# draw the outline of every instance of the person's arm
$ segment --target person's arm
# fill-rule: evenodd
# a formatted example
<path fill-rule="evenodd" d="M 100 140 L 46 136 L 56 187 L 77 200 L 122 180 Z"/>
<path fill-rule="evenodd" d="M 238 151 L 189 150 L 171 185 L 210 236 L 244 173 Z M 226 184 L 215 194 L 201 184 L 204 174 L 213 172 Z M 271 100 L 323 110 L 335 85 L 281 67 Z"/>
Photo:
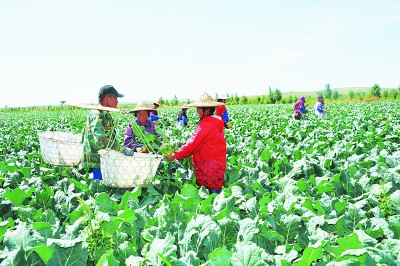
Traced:
<path fill-rule="evenodd" d="M 210 128 L 205 124 L 206 125 L 199 124 L 196 129 L 187 143 L 182 146 L 177 150 L 173 153 L 176 159 L 181 160 L 192 155 L 199 149 L 202 144 L 202 143 L 207 136 L 210 130 Z"/>
<path fill-rule="evenodd" d="M 134 121 L 127 126 L 124 136 L 124 146 L 133 150 L 136 151 L 137 151 L 144 146 L 142 145 L 144 144 L 137 142 L 137 138 L 135 134 L 132 129 L 132 123 L 136 123 L 136 121 Z"/>
<path fill-rule="evenodd" d="M 225 109 L 226 110 L 222 113 L 222 117 L 225 123 L 228 122 L 229 122 L 229 118 L 227 110 Z"/>
<path fill-rule="evenodd" d="M 91 144 L 92 148 L 93 148 L 97 151 L 101 149 L 110 148 L 122 152 L 124 147 L 115 142 L 115 130 L 113 127 L 112 118 L 105 113 L 104 114 L 100 112 L 96 115 L 92 119 L 89 124 L 89 126 L 93 136 L 93 141 Z M 107 133 L 105 125 L 108 125 L 110 128 Z"/>

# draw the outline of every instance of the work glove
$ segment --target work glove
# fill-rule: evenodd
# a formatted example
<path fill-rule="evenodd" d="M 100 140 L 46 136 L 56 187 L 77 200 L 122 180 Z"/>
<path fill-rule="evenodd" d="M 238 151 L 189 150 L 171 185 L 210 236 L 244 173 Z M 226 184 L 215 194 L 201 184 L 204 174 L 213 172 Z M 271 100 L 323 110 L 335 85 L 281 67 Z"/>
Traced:
<path fill-rule="evenodd" d="M 124 155 L 129 156 L 133 156 L 134 152 L 135 151 L 129 148 L 125 147 L 124 148 L 122 152 Z"/>
<path fill-rule="evenodd" d="M 226 126 L 228 129 L 232 128 L 232 126 L 231 122 L 227 121 L 229 122 L 226 122 Z"/>
<path fill-rule="evenodd" d="M 323 112 L 326 113 L 327 111 L 327 109 L 323 109 Z"/>

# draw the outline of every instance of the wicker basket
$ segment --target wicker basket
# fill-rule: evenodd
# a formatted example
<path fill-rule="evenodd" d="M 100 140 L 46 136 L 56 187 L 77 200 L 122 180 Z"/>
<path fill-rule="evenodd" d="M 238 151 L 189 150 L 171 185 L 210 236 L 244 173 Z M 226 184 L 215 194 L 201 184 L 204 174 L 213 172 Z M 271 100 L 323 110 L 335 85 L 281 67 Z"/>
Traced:
<path fill-rule="evenodd" d="M 101 150 L 98 152 L 100 155 L 100 162 L 103 181 L 105 186 L 119 188 L 127 188 L 139 186 L 146 186 L 151 183 L 156 173 L 158 167 L 162 159 L 162 156 L 153 154 L 140 153 L 136 153 L 132 156 L 126 156 L 119 152 L 112 150 Z"/>
<path fill-rule="evenodd" d="M 39 141 L 43 160 L 47 163 L 60 166 L 71 166 L 79 164 L 82 155 L 83 149 L 83 145 L 81 141 L 82 136 L 79 134 L 75 134 L 68 132 L 46 131 L 38 133 L 39 137 Z"/>

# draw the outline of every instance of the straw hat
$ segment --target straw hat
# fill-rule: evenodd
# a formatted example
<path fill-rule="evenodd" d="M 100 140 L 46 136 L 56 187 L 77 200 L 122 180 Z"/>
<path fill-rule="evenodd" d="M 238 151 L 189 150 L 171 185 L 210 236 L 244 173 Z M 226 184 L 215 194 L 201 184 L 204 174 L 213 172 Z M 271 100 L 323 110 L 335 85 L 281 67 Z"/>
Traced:
<path fill-rule="evenodd" d="M 200 97 L 199 99 L 192 103 L 187 106 L 192 107 L 215 107 L 220 105 L 224 105 L 223 103 L 214 101 L 214 100 L 209 94 L 205 93 L 203 93 Z"/>
<path fill-rule="evenodd" d="M 184 109 L 188 109 L 189 106 L 186 104 L 182 104 L 184 105 L 180 108 Z"/>
<path fill-rule="evenodd" d="M 148 112 L 155 110 L 153 109 L 147 105 L 144 101 L 140 101 L 142 102 L 139 102 L 133 110 L 132 110 L 128 112 L 133 113 L 139 111 L 145 110 L 146 111 L 150 111 Z"/>
<path fill-rule="evenodd" d="M 152 103 L 155 105 L 162 106 L 161 102 L 158 100 Z"/>

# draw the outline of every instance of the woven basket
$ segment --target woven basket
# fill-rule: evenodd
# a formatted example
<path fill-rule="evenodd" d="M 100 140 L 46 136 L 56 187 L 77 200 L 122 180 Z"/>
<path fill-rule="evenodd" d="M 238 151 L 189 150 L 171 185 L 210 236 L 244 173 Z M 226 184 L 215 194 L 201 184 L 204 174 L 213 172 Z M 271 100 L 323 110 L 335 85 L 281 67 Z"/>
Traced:
<path fill-rule="evenodd" d="M 37 133 L 39 136 L 39 141 L 43 160 L 47 163 L 59 166 L 68 166 L 79 165 L 83 150 L 83 145 L 81 142 L 82 135 L 78 134 L 74 134 L 69 132 L 47 131 Z"/>
<path fill-rule="evenodd" d="M 101 150 L 98 152 L 100 155 L 100 162 L 103 181 L 105 186 L 119 188 L 127 188 L 139 186 L 146 186 L 151 183 L 156 173 L 158 167 L 162 159 L 162 156 L 153 154 L 140 153 L 136 153 L 132 156 L 126 156 L 119 152 L 112 150 Z"/>

